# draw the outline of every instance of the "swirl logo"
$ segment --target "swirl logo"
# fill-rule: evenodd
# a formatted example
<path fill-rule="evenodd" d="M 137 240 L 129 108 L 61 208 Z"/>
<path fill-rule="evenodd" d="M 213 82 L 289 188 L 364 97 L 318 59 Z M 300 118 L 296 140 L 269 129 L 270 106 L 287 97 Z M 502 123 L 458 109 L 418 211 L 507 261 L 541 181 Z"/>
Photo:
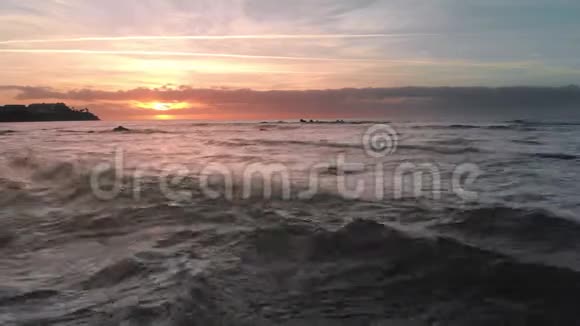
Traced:
<path fill-rule="evenodd" d="M 366 153 L 370 156 L 376 158 L 384 157 L 391 154 L 395 153 L 398 145 L 398 134 L 390 125 L 382 124 L 376 124 L 368 129 L 363 136 L 363 145 Z"/>

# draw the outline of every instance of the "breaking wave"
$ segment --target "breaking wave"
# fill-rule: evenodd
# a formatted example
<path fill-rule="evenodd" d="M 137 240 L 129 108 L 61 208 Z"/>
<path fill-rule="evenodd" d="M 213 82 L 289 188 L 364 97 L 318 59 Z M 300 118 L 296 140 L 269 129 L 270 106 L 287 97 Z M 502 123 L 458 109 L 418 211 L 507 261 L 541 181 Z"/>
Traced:
<path fill-rule="evenodd" d="M 453 217 L 453 222 L 439 226 L 439 228 L 454 230 L 469 236 L 488 237 L 501 237 L 534 243 L 541 243 L 548 244 L 554 248 L 559 247 L 580 247 L 580 240 L 577 236 L 580 232 L 580 226 L 577 222 L 554 214 L 545 210 L 521 209 L 498 206 L 456 212 Z"/>
<path fill-rule="evenodd" d="M 217 257 L 202 269 L 172 271 L 174 277 L 165 276 L 171 285 L 169 289 L 159 290 L 160 295 L 174 293 L 156 300 L 124 306 L 115 306 L 109 314 L 98 319 L 99 325 L 116 325 L 120 323 L 146 325 L 270 325 L 401 324 L 429 325 L 435 323 L 450 325 L 464 325 L 483 320 L 492 324 L 508 324 L 522 321 L 546 324 L 569 324 L 576 320 L 574 297 L 580 287 L 580 275 L 569 270 L 523 263 L 502 255 L 464 245 L 454 240 L 441 238 L 419 239 L 370 221 L 358 220 L 334 231 L 314 225 L 289 223 L 262 227 L 244 232 L 235 232 L 212 240 L 226 244 L 212 254 Z M 113 267 L 97 274 L 99 279 L 110 273 L 113 280 L 143 272 L 139 264 L 123 263 L 121 267 Z M 193 262 L 212 258 L 192 256 Z"/>

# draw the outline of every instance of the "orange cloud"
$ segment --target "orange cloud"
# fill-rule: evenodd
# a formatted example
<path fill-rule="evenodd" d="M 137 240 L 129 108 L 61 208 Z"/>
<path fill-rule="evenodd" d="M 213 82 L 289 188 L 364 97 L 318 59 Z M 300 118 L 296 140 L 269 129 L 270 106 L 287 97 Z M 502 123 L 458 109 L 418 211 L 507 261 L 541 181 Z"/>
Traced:
<path fill-rule="evenodd" d="M 152 88 L 137 88 L 125 90 L 113 91 L 95 89 L 83 89 L 63 91 L 54 88 L 21 86 L 0 86 L 0 91 L 16 94 L 14 99 L 21 102 L 50 101 L 64 101 L 74 106 L 88 107 L 104 119 L 156 119 L 164 118 L 187 119 L 221 119 L 234 120 L 249 119 L 253 120 L 262 119 L 333 118 L 399 117 L 413 112 L 423 114 L 443 114 L 450 113 L 463 115 L 480 113 L 490 115 L 494 113 L 504 114 L 507 109 L 517 113 L 548 112 L 552 114 L 567 112 L 580 105 L 580 88 L 575 86 L 561 87 L 508 87 L 498 88 L 476 87 L 414 87 L 392 88 L 362 88 L 315 90 L 281 90 L 261 91 L 249 89 L 214 88 L 195 88 L 187 86 Z"/>

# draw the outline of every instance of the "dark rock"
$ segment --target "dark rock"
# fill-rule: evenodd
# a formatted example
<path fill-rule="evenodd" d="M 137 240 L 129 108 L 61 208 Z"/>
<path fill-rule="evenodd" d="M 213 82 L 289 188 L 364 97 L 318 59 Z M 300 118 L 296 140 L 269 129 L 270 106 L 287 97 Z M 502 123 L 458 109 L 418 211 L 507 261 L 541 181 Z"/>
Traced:
<path fill-rule="evenodd" d="M 119 126 L 115 128 L 114 127 L 113 132 L 128 132 L 131 130 L 122 126 Z"/>

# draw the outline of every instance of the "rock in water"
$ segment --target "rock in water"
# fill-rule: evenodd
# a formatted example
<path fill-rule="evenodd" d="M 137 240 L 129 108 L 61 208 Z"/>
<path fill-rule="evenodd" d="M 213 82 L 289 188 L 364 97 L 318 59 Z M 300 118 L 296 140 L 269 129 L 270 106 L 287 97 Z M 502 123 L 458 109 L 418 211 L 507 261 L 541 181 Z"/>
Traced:
<path fill-rule="evenodd" d="M 114 132 L 127 132 L 131 130 L 122 126 L 119 126 L 113 129 Z"/>

